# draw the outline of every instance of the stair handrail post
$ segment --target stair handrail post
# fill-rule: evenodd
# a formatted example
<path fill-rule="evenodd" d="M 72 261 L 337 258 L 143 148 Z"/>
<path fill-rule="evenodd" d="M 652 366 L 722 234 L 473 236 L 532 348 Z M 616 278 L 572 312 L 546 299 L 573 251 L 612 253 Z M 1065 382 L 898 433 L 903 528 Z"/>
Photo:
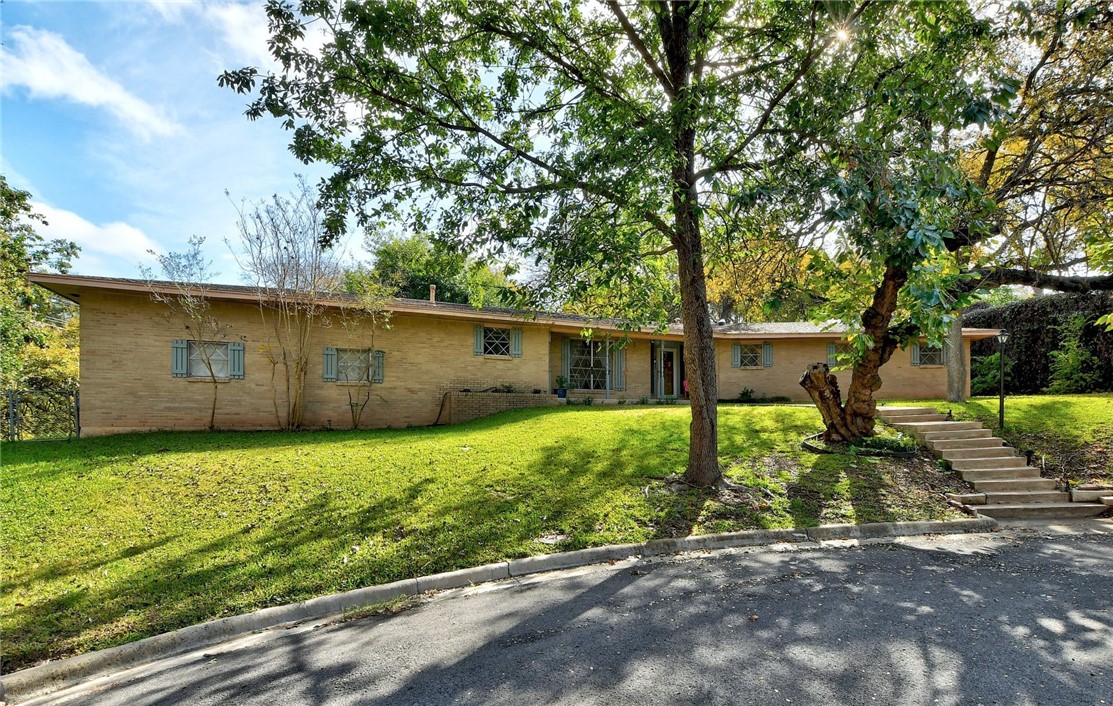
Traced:
<path fill-rule="evenodd" d="M 999 360 L 1000 364 L 999 377 L 999 420 L 998 429 L 1003 431 L 1005 423 L 1005 345 L 1009 337 L 1009 332 L 1004 329 L 1000 329 L 996 337 L 999 343 Z"/>

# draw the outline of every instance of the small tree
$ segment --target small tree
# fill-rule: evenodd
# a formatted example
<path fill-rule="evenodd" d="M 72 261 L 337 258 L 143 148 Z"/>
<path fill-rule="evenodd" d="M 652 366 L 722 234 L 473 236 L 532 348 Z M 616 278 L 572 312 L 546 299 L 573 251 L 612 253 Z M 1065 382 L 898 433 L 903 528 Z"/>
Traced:
<path fill-rule="evenodd" d="M 272 366 L 273 400 L 277 424 L 287 429 L 296 429 L 302 425 L 304 410 L 304 384 L 312 352 L 308 341 L 315 326 L 328 325 L 327 308 L 339 288 L 343 273 L 337 252 L 321 247 L 324 233 L 321 213 L 317 207 L 314 189 L 299 175 L 297 189 L 287 196 L 274 195 L 270 200 L 238 208 L 239 248 L 228 242 L 236 255 L 245 281 L 256 288 L 260 315 L 273 336 L 263 344 L 262 352 Z"/>
<path fill-rule="evenodd" d="M 356 298 L 356 305 L 342 309 L 340 322 L 351 340 L 358 335 L 361 341 L 367 341 L 370 354 L 366 366 L 361 368 L 360 386 L 347 386 L 352 429 L 359 429 L 363 415 L 373 396 L 372 383 L 376 372 L 375 341 L 377 332 L 381 329 L 389 329 L 392 312 L 388 308 L 393 295 L 393 290 L 365 272 L 352 272 L 346 277 L 345 290 Z"/>
<path fill-rule="evenodd" d="M 190 343 L 189 357 L 197 356 L 207 372 L 212 388 L 208 427 L 210 431 L 214 429 L 221 378 L 216 375 L 213 363 L 214 348 L 209 344 L 215 341 L 222 341 L 228 336 L 229 326 L 218 319 L 213 313 L 207 282 L 219 274 L 211 270 L 212 262 L 206 259 L 202 249 L 204 237 L 194 236 L 189 239 L 189 249 L 182 252 L 170 252 L 166 254 L 148 251 L 158 261 L 164 282 L 156 280 L 152 268 L 140 266 L 140 271 L 147 281 L 151 299 L 166 306 L 165 319 L 174 330 L 184 330 Z"/>

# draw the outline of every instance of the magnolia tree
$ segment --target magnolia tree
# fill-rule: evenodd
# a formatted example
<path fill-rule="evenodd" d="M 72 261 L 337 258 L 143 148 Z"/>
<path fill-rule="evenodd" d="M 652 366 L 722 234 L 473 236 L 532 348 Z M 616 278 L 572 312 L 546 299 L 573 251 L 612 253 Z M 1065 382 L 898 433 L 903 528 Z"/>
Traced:
<path fill-rule="evenodd" d="M 879 2 L 606 2 L 524 3 L 508 0 L 466 4 L 448 0 L 355 3 L 270 0 L 270 49 L 279 69 L 266 75 L 250 67 L 223 73 L 219 83 L 255 96 L 246 113 L 252 120 L 271 114 L 293 131 L 292 148 L 299 159 L 331 163 L 334 172 L 320 184 L 326 242 L 334 241 L 352 215 L 366 226 L 389 220 L 477 250 L 528 253 L 554 268 L 553 283 L 579 271 L 593 270 L 595 283 L 623 283 L 634 295 L 625 299 L 630 321 L 645 321 L 668 307 L 649 307 L 636 296 L 649 259 L 671 258 L 679 288 L 692 416 L 686 481 L 704 487 L 721 480 L 717 448 L 717 386 L 707 292 L 705 234 L 731 232 L 721 219 L 755 202 L 772 175 L 786 173 L 804 154 L 795 133 L 823 128 L 822 116 L 859 109 L 843 92 L 864 88 L 860 81 L 838 78 L 874 52 L 900 52 L 936 23 L 936 14 L 954 12 L 946 6 L 907 7 Z M 324 31 L 323 46 L 307 46 L 310 29 Z"/>

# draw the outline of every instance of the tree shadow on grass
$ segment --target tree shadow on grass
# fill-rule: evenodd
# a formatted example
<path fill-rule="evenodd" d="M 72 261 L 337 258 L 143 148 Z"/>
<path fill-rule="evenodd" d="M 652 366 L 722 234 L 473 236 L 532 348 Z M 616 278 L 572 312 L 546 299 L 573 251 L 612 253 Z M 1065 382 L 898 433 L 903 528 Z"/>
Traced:
<path fill-rule="evenodd" d="M 607 428 L 590 427 L 601 418 L 597 409 L 581 416 L 571 410 L 528 410 L 458 427 L 366 433 L 170 435 L 181 450 L 197 439 L 220 443 L 209 448 L 265 448 L 272 444 L 348 440 L 359 450 L 367 433 L 378 444 L 447 435 L 453 445 L 469 445 L 480 433 L 511 423 L 559 414 L 567 429 L 558 441 L 541 447 L 520 470 L 462 468 L 453 473 L 440 469 L 391 480 L 390 488 L 368 484 L 364 494 L 339 498 L 327 489 L 275 509 L 257 523 L 203 528 L 206 538 L 174 537 L 89 563 L 57 562 L 38 578 L 69 581 L 46 598 L 18 608 L 6 621 L 7 668 L 22 667 L 41 659 L 101 648 L 203 621 L 329 593 L 534 554 L 689 534 L 703 517 L 712 496 L 703 491 L 661 492 L 661 478 L 681 472 L 687 460 L 687 415 L 649 408 L 606 410 Z M 799 437 L 800 413 L 770 408 L 757 415 L 741 415 L 724 426 L 724 448 L 730 453 L 761 454 L 781 441 L 754 442 L 761 436 Z M 125 445 L 146 444 L 132 453 L 161 453 L 163 439 L 132 438 Z M 104 566 L 112 570 L 111 580 L 85 583 L 83 576 Z M 114 455 L 106 452 L 99 462 L 111 465 Z M 541 539 L 564 536 L 551 545 Z"/>
<path fill-rule="evenodd" d="M 409 479 L 390 490 L 376 489 L 374 499 L 353 502 L 322 491 L 258 527 L 234 527 L 183 551 L 169 537 L 88 562 L 57 562 L 24 579 L 28 581 L 64 580 L 67 584 L 45 599 L 18 608 L 6 621 L 6 669 L 21 668 L 41 659 L 101 648 L 211 619 L 334 592 L 527 555 L 603 544 L 641 533 L 641 538 L 652 537 L 652 527 L 631 527 L 621 507 L 644 500 L 640 489 L 673 463 L 680 451 L 669 423 L 644 432 L 621 432 L 603 449 L 571 432 L 559 444 L 543 450 L 533 467 L 520 474 L 486 479 L 480 474 L 428 476 Z M 111 567 L 113 580 L 86 584 L 83 574 Z M 538 541 L 553 531 L 566 533 L 572 539 L 555 547 Z M 148 561 L 127 562 L 146 554 Z M 542 472 L 544 485 L 535 483 Z"/>

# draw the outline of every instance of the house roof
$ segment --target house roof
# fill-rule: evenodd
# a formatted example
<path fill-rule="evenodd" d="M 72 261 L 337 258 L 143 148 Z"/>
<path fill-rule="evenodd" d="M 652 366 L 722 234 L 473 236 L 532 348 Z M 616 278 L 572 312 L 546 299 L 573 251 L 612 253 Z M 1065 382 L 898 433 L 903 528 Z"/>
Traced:
<path fill-rule="evenodd" d="M 528 322 L 550 326 L 553 330 L 577 333 L 586 328 L 604 331 L 614 331 L 638 337 L 683 338 L 683 326 L 674 323 L 663 330 L 650 327 L 633 327 L 621 320 L 555 312 L 530 311 L 496 307 L 477 308 L 467 304 L 403 298 L 395 298 L 388 307 L 393 313 L 458 318 L 480 322 Z M 165 281 L 40 273 L 30 273 L 30 281 L 78 304 L 84 291 L 95 290 L 139 294 L 162 293 L 171 295 L 181 291 L 176 283 Z M 752 323 L 745 322 L 713 326 L 716 338 L 746 340 L 774 338 L 839 338 L 848 331 L 840 322 L 817 324 L 808 322 Z M 212 300 L 255 302 L 259 299 L 258 288 L 248 285 L 206 284 L 194 285 Z M 352 294 L 329 293 L 324 298 L 329 305 L 340 307 L 353 305 L 358 299 Z M 997 329 L 963 329 L 964 338 L 975 340 L 997 335 Z"/>

